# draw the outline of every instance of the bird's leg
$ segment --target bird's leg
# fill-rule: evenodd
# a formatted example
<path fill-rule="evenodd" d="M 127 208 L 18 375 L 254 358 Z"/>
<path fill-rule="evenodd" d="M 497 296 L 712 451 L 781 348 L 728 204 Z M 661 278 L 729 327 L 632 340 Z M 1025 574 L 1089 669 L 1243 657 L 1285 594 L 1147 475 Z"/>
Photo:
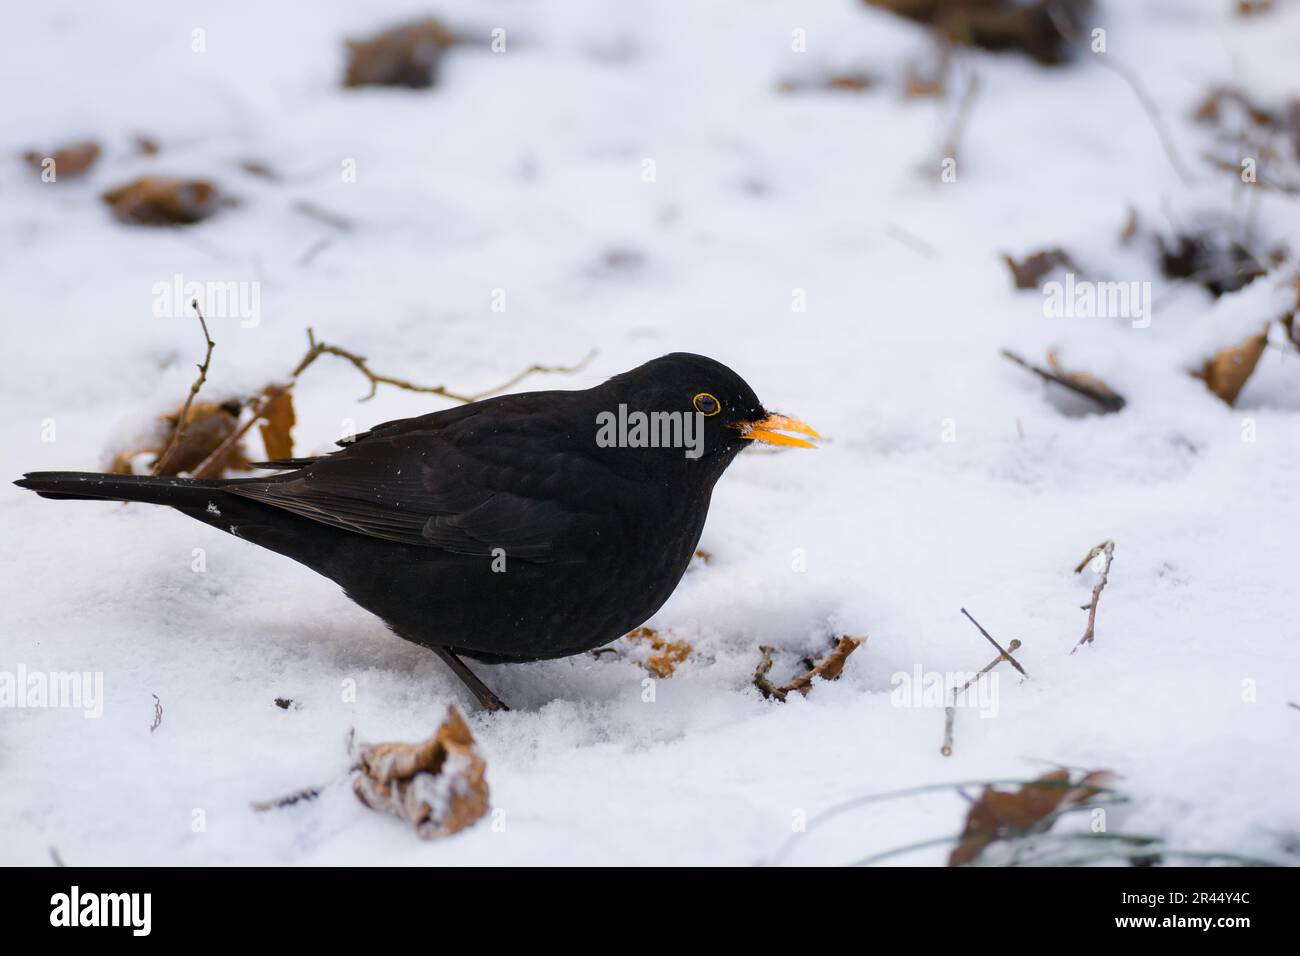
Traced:
<path fill-rule="evenodd" d="M 475 696 L 482 706 L 490 712 L 506 711 L 510 709 L 495 693 L 482 682 L 456 654 L 447 648 L 434 646 L 432 650 L 440 657 Z"/>

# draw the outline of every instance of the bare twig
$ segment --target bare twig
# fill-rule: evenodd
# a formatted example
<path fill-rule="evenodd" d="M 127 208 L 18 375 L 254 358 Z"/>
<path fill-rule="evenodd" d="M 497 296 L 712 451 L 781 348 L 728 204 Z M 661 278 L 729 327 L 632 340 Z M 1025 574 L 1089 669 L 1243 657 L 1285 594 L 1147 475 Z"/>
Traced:
<path fill-rule="evenodd" d="M 504 383 L 477 394 L 463 395 L 451 391 L 444 386 L 422 386 L 397 378 L 377 373 L 370 369 L 366 358 L 348 350 L 316 339 L 313 330 L 308 328 L 308 336 L 310 349 L 290 376 L 295 380 L 323 354 L 335 355 L 348 361 L 370 381 L 370 392 L 359 400 L 366 401 L 374 397 L 380 384 L 386 384 L 409 391 L 437 395 L 464 403 L 471 403 L 507 390 L 534 373 L 551 373 L 573 374 L 582 370 L 597 353 L 594 348 L 579 362 L 570 366 L 548 366 L 535 363 Z"/>
<path fill-rule="evenodd" d="M 954 689 L 951 704 L 945 708 L 945 721 L 944 740 L 941 751 L 944 756 L 951 756 L 953 748 L 953 731 L 957 701 L 986 674 L 1004 661 L 1014 662 L 1009 653 L 1002 653 L 973 676 L 960 688 Z M 1018 650 L 1022 645 L 1020 639 L 1013 639 L 1008 646 L 1008 652 Z"/>
<path fill-rule="evenodd" d="M 262 420 L 275 402 L 288 391 L 289 386 L 269 386 L 257 400 L 250 417 L 221 441 L 198 466 L 193 469 L 191 476 L 198 479 L 215 477 L 220 470 L 227 454 L 258 422 Z"/>
<path fill-rule="evenodd" d="M 252 801 L 251 808 L 256 812 L 262 812 L 294 805 L 300 802 L 310 801 L 319 798 L 324 787 L 307 787 L 268 801 Z"/>
<path fill-rule="evenodd" d="M 814 665 L 805 673 L 797 676 L 779 687 L 773 684 L 767 676 L 773 664 L 771 646 L 761 646 L 762 657 L 756 670 L 753 682 L 765 698 L 784 701 L 790 693 L 796 691 L 805 696 L 809 693 L 814 678 L 830 681 L 839 677 L 849 656 L 867 640 L 866 636 L 846 636 L 840 638 L 832 649 L 821 662 Z"/>
<path fill-rule="evenodd" d="M 198 316 L 206 344 L 206 353 L 202 364 L 198 365 L 199 375 L 191 387 L 180 413 L 167 446 L 155 462 L 151 473 L 156 476 L 164 473 L 172 463 L 181 445 L 181 441 L 189 424 L 189 413 L 194 399 L 205 382 L 215 344 L 210 336 L 205 318 L 196 299 L 192 299 L 191 304 Z"/>
<path fill-rule="evenodd" d="M 163 709 L 159 698 L 156 694 L 152 694 L 155 701 L 155 709 L 154 718 L 150 728 L 151 733 L 157 730 L 162 723 Z"/>
<path fill-rule="evenodd" d="M 1028 678 L 1028 675 L 1023 668 L 1010 654 L 1008 650 L 1003 648 L 969 613 L 964 607 L 960 609 L 962 614 L 968 618 L 977 628 L 980 632 L 999 653 L 1005 659 L 1023 676 Z M 1019 645 L 1019 641 L 1013 641 L 1014 644 Z"/>
<path fill-rule="evenodd" d="M 1106 540 L 1091 550 L 1075 569 L 1076 574 L 1081 573 L 1093 559 L 1100 555 L 1104 555 L 1104 560 L 1099 579 L 1093 589 L 1091 601 L 1082 608 L 1089 611 L 1087 626 L 1083 635 L 1072 650 L 1071 654 L 1075 653 L 1081 645 L 1093 643 L 1094 637 L 1094 629 L 1097 606 L 1100 595 L 1107 583 L 1115 546 L 1113 541 Z"/>
<path fill-rule="evenodd" d="M 1092 386 L 1056 372 L 1033 364 L 1009 350 L 1003 349 L 1001 355 L 1047 382 L 1059 385 L 1095 402 L 1111 413 L 1122 409 L 1126 403 L 1123 397 L 1113 392 L 1104 392 Z"/>

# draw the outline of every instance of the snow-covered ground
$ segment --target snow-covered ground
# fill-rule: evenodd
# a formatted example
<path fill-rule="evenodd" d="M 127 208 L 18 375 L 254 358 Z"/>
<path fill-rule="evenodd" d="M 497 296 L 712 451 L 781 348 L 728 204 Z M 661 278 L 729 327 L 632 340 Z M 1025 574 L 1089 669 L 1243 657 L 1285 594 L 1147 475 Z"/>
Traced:
<path fill-rule="evenodd" d="M 160 508 L 51 501 L 0 486 L 0 670 L 102 672 L 102 717 L 56 708 L 0 709 L 0 863 L 142 863 L 753 863 L 773 859 L 803 817 L 856 797 L 937 782 L 1032 777 L 1057 764 L 1115 770 L 1131 803 L 1112 812 L 1109 829 L 1161 836 L 1173 847 L 1296 862 L 1300 835 L 1300 627 L 1295 614 L 1300 458 L 1300 358 L 1270 348 L 1234 409 L 1185 372 L 1286 308 L 1285 267 L 1216 302 L 1201 287 L 1161 279 L 1149 244 L 1117 242 L 1130 205 L 1150 224 L 1188 224 L 1208 210 L 1253 223 L 1262 244 L 1300 246 L 1295 201 L 1243 187 L 1199 160 L 1210 139 L 1188 116 L 1211 84 L 1236 84 L 1265 99 L 1297 95 L 1300 4 L 1241 20 L 1227 0 L 1104 2 L 1091 18 L 1155 102 L 1193 182 L 1180 182 L 1133 90 L 1092 56 L 1059 70 L 1014 55 L 960 54 L 953 85 L 975 70 L 981 83 L 962 135 L 955 183 L 940 178 L 957 99 L 906 99 L 903 73 L 932 49 L 922 28 L 853 2 L 465 2 L 9 4 L 0 30 L 1 192 L 0 472 L 96 468 L 185 395 L 203 344 L 193 316 L 154 317 L 156 282 L 258 282 L 259 319 L 216 318 L 208 398 L 240 394 L 286 376 L 306 347 L 305 329 L 359 352 L 385 373 L 475 392 L 535 362 L 567 363 L 600 349 L 580 375 L 532 379 L 518 387 L 584 387 L 670 350 L 706 352 L 741 372 L 768 405 L 808 420 L 828 438 L 818 452 L 745 453 L 719 484 L 702 544 L 711 553 L 650 623 L 693 645 L 694 655 L 644 701 L 644 649 L 619 641 L 620 654 L 477 670 L 516 710 L 487 717 L 431 653 L 401 641 L 310 570 Z M 428 844 L 335 784 L 316 801 L 258 815 L 249 802 L 342 776 L 345 740 L 419 740 L 431 734 L 450 702 L 464 709 L 487 762 L 495 817 L 453 838 Z M 966 804 L 942 793 L 872 804 L 812 828 L 783 859 L 838 864 L 960 830 Z M 433 90 L 340 89 L 344 40 L 429 11 L 477 40 L 448 54 Z M 1154 283 L 1154 321 L 1045 317 L 1041 293 L 1013 290 L 1000 255 L 1061 245 L 1091 274 Z M 366 383 L 344 362 L 322 358 L 297 387 L 299 453 L 324 450 L 341 432 L 451 404 L 389 388 L 359 405 Z M 959 608 L 965 607 L 1003 644 L 1017 637 L 1027 682 L 1001 667 L 995 717 L 959 712 L 953 756 L 942 756 L 943 709 L 898 706 L 895 674 L 978 670 L 994 655 Z M 240 203 L 185 231 L 120 226 L 97 196 L 106 189 L 151 172 L 210 178 Z M 1119 415 L 1069 415 L 1000 349 L 1038 361 L 1051 346 L 1129 399 Z M 839 679 L 780 705 L 751 685 L 761 643 L 774 646 L 779 679 L 840 633 L 871 635 Z M 18 157 L 90 136 L 105 152 L 86 179 L 43 184 Z M 1092 645 L 1073 655 L 1096 572 L 1071 573 L 1091 546 L 1117 542 Z M 880 78 L 871 90 L 778 92 L 781 81 L 854 70 Z M 345 233 L 294 209 L 302 199 L 354 221 Z M 942 864 L 939 845 L 897 860 Z M 156 138 L 158 156 L 137 155 L 134 134 Z M 278 182 L 242 171 L 246 159 L 270 166 Z M 493 28 L 506 29 L 506 52 L 489 50 Z"/>

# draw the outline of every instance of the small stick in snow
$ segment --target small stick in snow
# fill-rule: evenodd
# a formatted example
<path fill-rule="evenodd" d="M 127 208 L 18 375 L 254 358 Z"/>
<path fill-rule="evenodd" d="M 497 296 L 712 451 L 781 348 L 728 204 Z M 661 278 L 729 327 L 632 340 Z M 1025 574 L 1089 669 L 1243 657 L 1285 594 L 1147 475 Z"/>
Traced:
<path fill-rule="evenodd" d="M 154 476 L 166 473 L 181 446 L 181 441 L 189 424 L 189 413 L 194 399 L 206 380 L 215 343 L 210 337 L 205 318 L 196 299 L 192 299 L 191 304 L 198 316 L 206 343 L 206 353 L 203 362 L 198 366 L 199 375 L 191 387 L 167 446 L 155 462 L 151 471 Z"/>
<path fill-rule="evenodd" d="M 1126 402 L 1122 396 L 1108 389 L 1103 391 L 1086 381 L 1081 381 L 1079 376 L 1067 375 L 1035 365 L 1012 351 L 1003 349 L 1001 355 L 1047 382 L 1059 385 L 1095 402 L 1109 412 L 1117 412 L 1125 406 Z"/>
<path fill-rule="evenodd" d="M 959 698 L 982 677 L 1004 661 L 1015 663 L 1009 652 L 1018 650 L 1022 645 L 1020 639 L 1013 639 L 1008 646 L 1007 651 L 1002 653 L 978 672 L 959 689 L 954 689 L 952 703 L 945 708 L 945 723 L 944 740 L 941 751 L 944 756 L 951 756 L 953 740 L 953 727 L 955 719 L 956 703 Z"/>
<path fill-rule="evenodd" d="M 845 636 L 840 638 L 827 656 L 820 662 L 809 668 L 807 672 L 778 687 L 771 682 L 767 676 L 773 664 L 771 646 L 760 646 L 762 657 L 756 670 L 753 682 L 765 698 L 785 701 L 790 693 L 796 691 L 805 696 L 810 692 L 814 677 L 829 681 L 839 677 L 849 656 L 867 640 L 866 636 Z"/>
<path fill-rule="evenodd" d="M 51 845 L 49 848 L 49 853 L 55 867 L 65 867 L 66 865 L 55 846 Z"/>
<path fill-rule="evenodd" d="M 162 723 L 163 709 L 159 698 L 156 694 L 152 694 L 155 702 L 155 709 L 154 718 L 150 728 L 151 733 L 157 730 Z"/>
<path fill-rule="evenodd" d="M 1010 654 L 1008 650 L 1003 648 L 970 614 L 963 606 L 961 613 L 969 619 L 977 628 L 980 632 L 999 653 L 1002 659 L 1006 659 L 1023 677 L 1028 678 L 1028 674 L 1023 668 Z M 1019 646 L 1019 640 L 1013 640 L 1013 649 Z"/>
<path fill-rule="evenodd" d="M 1080 574 L 1097 555 L 1104 555 L 1104 561 L 1097 584 L 1093 588 L 1091 601 L 1081 608 L 1089 612 L 1087 625 L 1083 635 L 1072 650 L 1071 654 L 1075 653 L 1081 645 L 1093 643 L 1096 611 L 1100 595 L 1107 583 L 1115 546 L 1113 541 L 1106 540 L 1091 550 L 1075 569 L 1076 574 Z"/>
<path fill-rule="evenodd" d="M 251 807 L 256 812 L 264 812 L 269 810 L 291 806 L 299 802 L 314 800 L 320 796 L 324 787 L 307 787 L 302 789 L 271 800 L 252 802 Z"/>

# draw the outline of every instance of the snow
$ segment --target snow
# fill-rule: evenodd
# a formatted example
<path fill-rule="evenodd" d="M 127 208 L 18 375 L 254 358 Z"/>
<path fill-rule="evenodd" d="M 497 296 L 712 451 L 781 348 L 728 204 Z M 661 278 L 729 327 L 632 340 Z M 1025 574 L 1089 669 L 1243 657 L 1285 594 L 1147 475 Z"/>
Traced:
<path fill-rule="evenodd" d="M 849 799 L 930 783 L 1032 777 L 1057 764 L 1116 770 L 1129 800 L 1110 828 L 1162 836 L 1171 846 L 1297 862 L 1300 645 L 1294 606 L 1300 458 L 1300 360 L 1271 348 L 1233 409 L 1186 374 L 1217 347 L 1242 341 L 1288 300 L 1282 269 L 1217 302 L 1199 287 L 1162 280 L 1149 247 L 1116 241 L 1130 205 L 1149 223 L 1190 223 L 1206 209 L 1241 220 L 1248 198 L 1198 161 L 1210 134 L 1187 119 L 1208 86 L 1233 82 L 1264 97 L 1293 96 L 1300 7 L 1242 21 L 1226 2 L 1101 4 L 1110 52 L 1139 74 L 1196 181 L 1180 183 L 1131 89 L 1098 63 L 1051 71 L 1014 56 L 961 55 L 982 83 L 961 143 L 957 183 L 938 181 L 953 103 L 902 97 L 904 67 L 929 50 L 923 30 L 853 2 L 471 3 L 50 3 L 14 7 L 0 36 L 0 82 L 8 92 L 0 140 L 10 173 L 0 225 L 1 456 L 7 472 L 96 468 L 185 396 L 203 348 L 193 315 L 154 316 L 155 284 L 259 281 L 259 318 L 215 318 L 208 400 L 248 392 L 287 375 L 306 348 L 305 328 L 363 354 L 384 373 L 471 392 L 493 386 L 534 362 L 564 365 L 600 349 L 579 375 L 533 378 L 518 387 L 585 387 L 669 350 L 709 353 L 740 372 L 769 406 L 807 420 L 828 438 L 817 452 L 744 453 L 718 486 L 698 562 L 651 624 L 693 644 L 695 655 L 647 693 L 637 652 L 477 670 L 516 710 L 488 717 L 430 652 L 401 641 L 312 571 L 161 508 L 41 500 L 6 484 L 0 492 L 0 670 L 103 673 L 100 719 L 71 708 L 0 709 L 0 863 L 45 864 L 52 846 L 68 864 L 361 864 L 752 863 L 774 860 L 797 824 Z M 425 844 L 400 820 L 364 809 L 344 783 L 345 739 L 418 741 L 434 732 L 449 702 L 463 708 L 486 761 L 494 814 L 460 836 Z M 433 90 L 339 90 L 343 40 L 431 10 L 483 42 L 448 54 Z M 787 862 L 836 864 L 961 830 L 965 803 L 941 793 L 876 803 L 840 814 L 793 841 Z M 1058 245 L 1095 276 L 1154 283 L 1154 322 L 1045 317 L 1040 293 L 1014 291 L 1000 257 Z M 322 358 L 297 388 L 297 453 L 326 449 L 338 436 L 450 403 L 388 388 L 361 404 L 367 383 L 344 362 Z M 958 712 L 953 756 L 941 756 L 943 709 L 894 705 L 893 675 L 978 671 L 995 654 L 958 611 L 965 606 L 1002 644 L 1019 637 L 1027 682 L 1000 668 L 996 717 Z M 117 225 L 97 194 L 147 172 L 211 177 L 240 204 L 189 230 Z M 1006 347 L 1038 362 L 1049 346 L 1129 399 L 1119 415 L 1080 415 L 997 354 Z M 750 685 L 762 643 L 774 646 L 779 680 L 842 633 L 870 635 L 839 679 L 780 705 Z M 92 136 L 106 151 L 85 180 L 40 184 L 17 157 Z M 1092 645 L 1072 654 L 1096 572 L 1071 573 L 1088 548 L 1109 537 L 1117 546 Z M 1257 191 L 1248 199 L 1258 235 L 1300 249 L 1294 201 Z M 883 81 L 866 93 L 776 92 L 783 78 L 865 69 Z M 320 800 L 258 814 L 248 804 L 331 780 Z M 354 221 L 343 233 L 292 208 L 304 200 Z M 279 172 L 276 183 L 240 171 L 250 158 Z M 159 156 L 133 153 L 136 132 L 159 139 Z M 943 846 L 898 859 L 942 864 Z M 496 26 L 507 29 L 506 53 L 487 49 Z M 791 52 L 794 28 L 807 31 L 807 53 Z M 192 30 L 205 29 L 207 52 L 191 52 Z"/>

